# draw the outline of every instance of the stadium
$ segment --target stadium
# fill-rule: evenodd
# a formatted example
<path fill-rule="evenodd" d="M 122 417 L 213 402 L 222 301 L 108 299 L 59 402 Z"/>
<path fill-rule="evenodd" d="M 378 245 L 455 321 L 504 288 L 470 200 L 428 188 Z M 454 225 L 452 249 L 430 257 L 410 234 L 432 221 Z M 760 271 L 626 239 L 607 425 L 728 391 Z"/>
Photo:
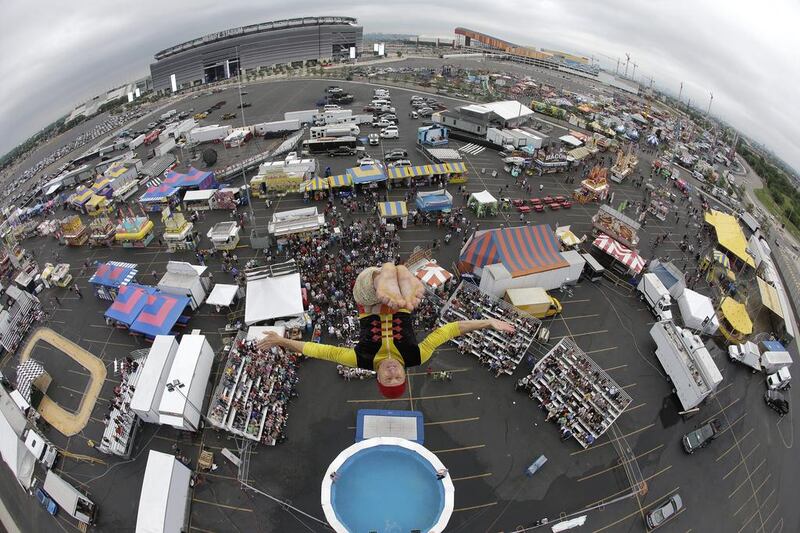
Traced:
<path fill-rule="evenodd" d="M 156 61 L 150 65 L 154 91 L 177 90 L 195 85 L 217 81 L 237 75 L 242 68 L 245 72 L 275 65 L 344 59 L 351 57 L 351 53 L 360 50 L 362 39 L 362 27 L 357 25 L 357 19 L 349 17 L 305 17 L 256 24 L 224 30 L 167 48 L 155 54 Z"/>

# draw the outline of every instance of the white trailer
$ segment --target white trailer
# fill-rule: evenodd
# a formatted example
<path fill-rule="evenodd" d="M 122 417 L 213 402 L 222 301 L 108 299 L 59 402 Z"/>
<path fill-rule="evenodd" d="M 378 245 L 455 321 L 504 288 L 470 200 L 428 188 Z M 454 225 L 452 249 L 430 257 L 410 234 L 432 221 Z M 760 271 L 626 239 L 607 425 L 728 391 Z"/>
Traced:
<path fill-rule="evenodd" d="M 752 342 L 748 341 L 743 344 L 733 344 L 728 346 L 728 351 L 729 357 L 732 361 L 736 361 L 749 367 L 755 372 L 762 370 L 761 363 L 761 356 L 758 346 Z"/>
<path fill-rule="evenodd" d="M 501 299 L 508 289 L 517 288 L 540 287 L 546 290 L 558 289 L 564 285 L 576 284 L 581 275 L 586 263 L 585 259 L 576 251 L 566 251 L 559 254 L 568 262 L 568 266 L 518 277 L 513 277 L 502 263 L 484 266 L 479 273 L 480 277 L 480 290 Z"/>
<path fill-rule="evenodd" d="M 159 406 L 159 420 L 162 425 L 171 425 L 177 429 L 194 432 L 199 429 L 203 402 L 215 353 L 203 335 L 184 335 L 181 340 L 166 382 L 169 388 L 163 392 Z"/>
<path fill-rule="evenodd" d="M 791 365 L 793 361 L 788 351 L 769 351 L 762 353 L 761 360 L 762 367 L 766 373 L 770 374 L 774 373 L 783 368 L 787 368 Z"/>
<path fill-rule="evenodd" d="M 167 379 L 178 349 L 178 345 L 174 336 L 166 335 L 157 335 L 153 342 L 143 365 L 130 406 L 131 410 L 144 422 L 159 424 L 160 420 L 158 411 L 162 396 L 166 388 Z"/>
<path fill-rule="evenodd" d="M 260 135 L 277 134 L 285 132 L 298 131 L 301 127 L 301 121 L 297 119 L 290 119 L 281 121 L 267 122 L 254 125 L 254 130 L 255 134 Z"/>
<path fill-rule="evenodd" d="M 155 147 L 154 152 L 156 157 L 160 157 L 168 153 L 176 147 L 175 139 L 171 137 L 164 142 Z"/>
<path fill-rule="evenodd" d="M 314 125 L 326 125 L 335 123 L 336 119 L 344 118 L 352 116 L 352 110 L 348 109 L 335 109 L 317 113 L 314 117 Z"/>
<path fill-rule="evenodd" d="M 655 354 L 668 376 L 684 410 L 687 411 L 695 408 L 709 395 L 716 390 L 723 378 L 712 358 L 699 337 L 689 331 L 678 327 L 669 320 L 655 323 L 649 332 L 656 344 Z"/>
<path fill-rule="evenodd" d="M 360 128 L 355 125 L 344 125 L 338 126 L 330 126 L 312 127 L 310 130 L 310 138 L 314 139 L 326 137 L 330 138 L 347 137 L 357 137 L 360 133 Z"/>
<path fill-rule="evenodd" d="M 129 142 L 129 147 L 132 151 L 133 150 L 137 148 L 143 144 L 146 136 L 145 134 L 141 134 Z"/>
<path fill-rule="evenodd" d="M 319 114 L 318 109 L 309 109 L 311 110 L 292 111 L 284 113 L 284 120 L 299 120 L 301 124 L 311 124 L 314 122 L 315 116 Z"/>
<path fill-rule="evenodd" d="M 176 115 L 177 114 L 177 110 L 173 109 L 162 114 L 160 117 L 161 120 L 167 120 Z"/>
<path fill-rule="evenodd" d="M 672 313 L 670 308 L 672 300 L 669 292 L 657 276 L 653 273 L 645 273 L 637 286 L 637 291 L 641 300 L 647 303 L 655 317 L 659 320 L 672 320 Z"/>
<path fill-rule="evenodd" d="M 496 128 L 488 128 L 487 131 L 486 139 L 490 142 L 499 146 L 513 145 L 513 137 L 506 132 L 505 130 L 501 130 Z"/>
<path fill-rule="evenodd" d="M 148 457 L 144 478 L 141 489 L 136 524 L 135 533 L 176 533 L 185 530 L 187 519 L 186 515 L 189 497 L 191 470 L 177 460 L 174 456 L 150 449 Z"/>
<path fill-rule="evenodd" d="M 61 509 L 74 518 L 85 524 L 93 524 L 96 515 L 97 507 L 89 498 L 70 484 L 65 481 L 52 470 L 48 470 L 45 477 L 43 489 L 60 507 Z"/>
<path fill-rule="evenodd" d="M 232 126 L 222 125 L 210 125 L 192 129 L 187 136 L 187 140 L 192 143 L 215 142 L 220 142 L 232 132 Z"/>

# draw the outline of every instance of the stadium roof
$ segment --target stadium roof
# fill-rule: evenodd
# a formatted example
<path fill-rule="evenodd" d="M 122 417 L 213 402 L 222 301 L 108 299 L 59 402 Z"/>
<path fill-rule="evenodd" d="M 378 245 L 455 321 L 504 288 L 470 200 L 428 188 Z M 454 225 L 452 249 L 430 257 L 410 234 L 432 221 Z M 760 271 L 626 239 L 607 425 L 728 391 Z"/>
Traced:
<path fill-rule="evenodd" d="M 323 17 L 305 17 L 267 22 L 227 29 L 209 34 L 165 49 L 158 52 L 154 56 L 157 61 L 179 53 L 211 43 L 242 36 L 276 30 L 307 26 L 316 26 L 330 24 L 357 24 L 357 19 L 350 17 L 327 16 Z"/>

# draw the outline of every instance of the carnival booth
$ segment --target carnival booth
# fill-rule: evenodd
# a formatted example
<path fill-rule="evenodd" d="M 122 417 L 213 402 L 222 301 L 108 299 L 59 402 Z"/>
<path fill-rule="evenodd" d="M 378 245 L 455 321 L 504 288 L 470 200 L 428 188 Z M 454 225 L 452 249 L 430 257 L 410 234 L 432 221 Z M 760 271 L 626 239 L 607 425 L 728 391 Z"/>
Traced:
<path fill-rule="evenodd" d="M 217 312 L 221 312 L 222 308 L 232 309 L 236 302 L 244 296 L 244 290 L 237 285 L 225 284 L 215 284 L 205 303 L 215 307 Z"/>
<path fill-rule="evenodd" d="M 152 292 L 146 296 L 145 302 L 136 318 L 129 328 L 131 333 L 143 335 L 146 339 L 152 339 L 159 335 L 165 335 L 170 334 L 175 326 L 185 326 L 189 320 L 189 316 L 185 314 L 190 306 L 190 298 L 183 296 L 178 296 L 161 292 Z"/>
<path fill-rule="evenodd" d="M 571 231 L 571 226 L 561 226 L 556 228 L 555 233 L 558 238 L 563 250 L 576 250 L 586 239 L 585 235 L 579 238 L 575 233 Z"/>
<path fill-rule="evenodd" d="M 154 224 L 149 218 L 144 216 L 138 217 L 133 216 L 122 219 L 116 227 L 115 240 L 126 248 L 145 248 L 154 238 L 153 232 Z"/>
<path fill-rule="evenodd" d="M 162 292 L 190 298 L 190 305 L 193 310 L 197 309 L 204 301 L 210 289 L 211 283 L 208 276 L 203 276 L 208 267 L 195 265 L 186 262 L 170 261 L 167 264 L 166 272 L 158 283 L 157 287 Z"/>
<path fill-rule="evenodd" d="M 212 210 L 212 199 L 218 191 L 215 189 L 203 189 L 201 190 L 194 190 L 186 191 L 183 198 L 183 206 L 188 211 L 195 211 Z"/>
<path fill-rule="evenodd" d="M 309 234 L 317 232 L 324 226 L 325 222 L 324 214 L 319 213 L 317 207 L 315 206 L 273 213 L 271 221 L 267 224 L 269 233 L 277 238 L 280 238 L 295 234 Z"/>
<path fill-rule="evenodd" d="M 108 212 L 111 208 L 109 200 L 104 196 L 94 195 L 86 202 L 85 207 L 86 212 L 89 216 L 96 217 Z"/>
<path fill-rule="evenodd" d="M 138 273 L 138 264 L 113 261 L 109 261 L 98 266 L 95 272 L 89 279 L 89 283 L 92 287 L 96 297 L 102 300 L 113 301 L 116 297 L 121 287 L 132 283 L 136 283 L 136 277 Z"/>
<path fill-rule="evenodd" d="M 117 295 L 112 304 L 107 310 L 104 315 L 107 322 L 121 328 L 127 329 L 133 324 L 140 313 L 147 303 L 149 295 L 155 294 L 156 290 L 152 287 L 129 283 L 118 288 Z"/>
<path fill-rule="evenodd" d="M 202 407 L 214 357 L 214 352 L 204 336 L 192 334 L 182 336 L 169 373 L 166 381 L 167 387 L 162 393 L 158 411 L 160 424 L 169 425 L 180 430 L 196 432 L 200 427 Z"/>
<path fill-rule="evenodd" d="M 427 288 L 435 290 L 453 279 L 453 275 L 442 267 L 434 260 L 431 260 L 423 264 L 413 270 L 413 274 L 423 282 Z"/>
<path fill-rule="evenodd" d="M 338 193 L 340 197 L 350 196 L 353 183 L 351 176 L 346 174 L 337 175 L 329 176 L 328 178 L 331 190 L 333 194 L 335 189 L 341 189 Z"/>
<path fill-rule="evenodd" d="M 574 199 L 581 204 L 598 201 L 602 201 L 606 199 L 610 191 L 610 187 L 607 179 L 608 169 L 598 166 L 594 166 L 590 171 L 586 179 L 581 181 L 581 187 L 575 190 L 573 194 Z"/>
<path fill-rule="evenodd" d="M 189 501 L 190 480 L 192 474 L 191 470 L 171 455 L 150 449 L 140 494 L 135 533 L 169 533 L 183 531 L 186 522 L 185 518 Z"/>
<path fill-rule="evenodd" d="M 380 165 L 362 165 L 364 166 L 350 168 L 346 170 L 346 174 L 350 177 L 354 185 L 362 185 L 368 188 L 377 188 L 379 182 L 387 182 L 387 177 Z"/>
<path fill-rule="evenodd" d="M 603 253 L 595 256 L 607 267 L 621 275 L 627 275 L 638 276 L 642 271 L 646 264 L 646 260 L 640 256 L 637 252 L 627 247 L 605 234 L 601 234 L 592 242 L 592 246 Z M 605 257 L 605 261 L 601 259 Z"/>
<path fill-rule="evenodd" d="M 162 212 L 162 220 L 164 227 L 163 239 L 167 247 L 168 252 L 188 250 L 195 250 L 199 243 L 200 238 L 192 223 L 186 220 L 183 214 L 179 212 L 172 213 L 170 209 L 166 208 Z"/>
<path fill-rule="evenodd" d="M 207 236 L 211 241 L 216 250 L 234 250 L 238 245 L 240 238 L 239 234 L 241 229 L 239 225 L 235 222 L 229 221 L 216 223 L 208 232 Z"/>
<path fill-rule="evenodd" d="M 63 288 L 67 288 L 74 278 L 70 273 L 70 265 L 67 263 L 62 263 L 56 264 L 46 263 L 41 273 L 41 279 L 47 289 L 52 285 Z"/>
<path fill-rule="evenodd" d="M 325 199 L 331 186 L 328 178 L 324 177 L 315 177 L 305 183 L 305 190 L 313 195 L 314 200 L 317 201 Z"/>
<path fill-rule="evenodd" d="M 139 378 L 132 398 L 130 402 L 130 408 L 143 422 L 156 424 L 160 424 L 159 408 L 162 396 L 166 388 L 167 380 L 178 350 L 178 343 L 175 337 L 170 335 L 157 335 L 154 340 L 146 356 L 139 360 Z"/>
<path fill-rule="evenodd" d="M 402 228 L 406 228 L 407 226 L 408 213 L 406 203 L 401 201 L 396 201 L 392 202 L 382 202 L 378 204 L 378 213 L 381 224 L 386 224 L 391 220 L 399 220 Z"/>
<path fill-rule="evenodd" d="M 415 202 L 418 210 L 422 212 L 434 212 L 438 211 L 447 212 L 451 211 L 453 203 L 452 195 L 447 190 L 442 189 L 433 191 L 418 191 Z"/>
<path fill-rule="evenodd" d="M 89 244 L 93 247 L 97 247 L 102 246 L 109 247 L 113 244 L 116 231 L 116 226 L 108 217 L 104 216 L 90 222 Z"/>
<path fill-rule="evenodd" d="M 173 171 L 166 171 L 164 180 L 162 184 L 184 190 L 204 190 L 217 188 L 218 184 L 213 171 L 202 171 L 191 166 L 186 174 Z"/>
<path fill-rule="evenodd" d="M 166 207 L 170 207 L 174 205 L 178 202 L 180 189 L 163 183 L 159 185 L 150 187 L 140 196 L 138 201 L 141 207 L 147 212 L 160 212 Z"/>
<path fill-rule="evenodd" d="M 89 228 L 86 226 L 78 215 L 73 215 L 63 219 L 61 222 L 61 232 L 66 245 L 69 246 L 81 246 L 86 243 L 89 237 Z"/>
<path fill-rule="evenodd" d="M 468 200 L 468 205 L 476 214 L 479 218 L 496 215 L 498 211 L 498 200 L 487 190 L 485 190 L 480 192 L 471 194 Z"/>
<path fill-rule="evenodd" d="M 82 213 L 86 213 L 86 205 L 94 195 L 91 189 L 86 188 L 86 187 L 82 185 L 69 197 L 68 202 L 71 207 Z"/>
<path fill-rule="evenodd" d="M 747 311 L 746 306 L 730 297 L 725 297 L 720 304 L 717 310 L 717 315 L 719 319 L 719 323 L 718 332 L 730 343 L 744 343 L 753 332 L 753 326 L 752 321 Z"/>

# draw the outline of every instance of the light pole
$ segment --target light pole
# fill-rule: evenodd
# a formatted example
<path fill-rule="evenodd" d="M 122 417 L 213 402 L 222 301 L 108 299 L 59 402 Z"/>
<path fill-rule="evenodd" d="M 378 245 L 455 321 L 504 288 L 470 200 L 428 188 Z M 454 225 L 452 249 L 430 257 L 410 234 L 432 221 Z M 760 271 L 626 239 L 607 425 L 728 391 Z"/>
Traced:
<path fill-rule="evenodd" d="M 176 379 L 171 382 L 166 384 L 166 389 L 169 393 L 175 391 L 179 393 L 194 410 L 199 414 L 201 422 L 204 424 L 207 422 L 207 418 L 202 412 L 180 389 L 186 386 L 180 380 Z M 193 431 L 197 431 L 198 429 L 202 429 L 202 425 L 201 427 L 193 427 Z M 184 420 L 187 419 L 183 416 Z"/>

